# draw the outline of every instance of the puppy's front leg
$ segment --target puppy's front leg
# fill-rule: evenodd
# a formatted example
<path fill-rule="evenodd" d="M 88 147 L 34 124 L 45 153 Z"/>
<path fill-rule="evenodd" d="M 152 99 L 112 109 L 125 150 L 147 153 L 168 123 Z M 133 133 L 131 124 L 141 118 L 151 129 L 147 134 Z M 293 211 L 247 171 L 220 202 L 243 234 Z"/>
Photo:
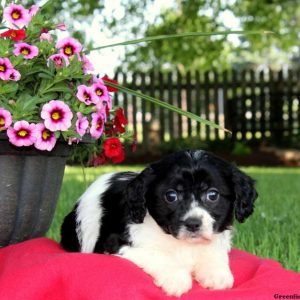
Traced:
<path fill-rule="evenodd" d="M 195 268 L 194 273 L 196 280 L 204 287 L 210 289 L 215 289 L 215 290 L 231 288 L 233 285 L 234 279 L 229 266 L 228 253 L 216 253 L 215 254 L 213 250 L 211 253 L 208 253 L 200 258 Z"/>
<path fill-rule="evenodd" d="M 177 264 L 170 258 L 167 255 L 146 249 L 142 248 L 138 248 L 127 246 L 125 246 L 120 249 L 119 255 L 124 258 L 128 259 L 137 265 L 141 268 L 148 274 L 154 278 L 155 284 L 163 289 L 168 295 L 173 296 L 180 296 L 184 293 L 191 289 L 192 285 L 192 276 L 190 271 L 182 266 Z"/>

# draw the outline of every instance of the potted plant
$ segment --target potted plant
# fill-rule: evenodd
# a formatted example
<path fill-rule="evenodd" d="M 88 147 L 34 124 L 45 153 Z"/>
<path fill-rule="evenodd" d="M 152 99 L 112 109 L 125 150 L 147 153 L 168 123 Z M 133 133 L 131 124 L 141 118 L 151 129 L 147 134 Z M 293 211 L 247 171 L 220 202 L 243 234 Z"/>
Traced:
<path fill-rule="evenodd" d="M 42 235 L 48 230 L 52 220 L 62 181 L 66 160 L 70 153 L 70 145 L 89 141 L 88 150 L 95 155 L 101 155 L 102 160 L 111 159 L 115 164 L 125 159 L 121 141 L 132 136 L 126 130 L 126 122 L 122 109 L 113 107 L 111 93 L 117 89 L 105 86 L 104 80 L 90 73 L 94 70 L 92 64 L 83 52 L 83 47 L 80 42 L 72 37 L 57 39 L 57 31 L 66 29 L 64 24 L 54 24 L 46 20 L 39 11 L 39 7 L 35 5 L 28 9 L 12 3 L 4 7 L 0 36 L 0 150 L 0 222 L 0 247 Z"/>

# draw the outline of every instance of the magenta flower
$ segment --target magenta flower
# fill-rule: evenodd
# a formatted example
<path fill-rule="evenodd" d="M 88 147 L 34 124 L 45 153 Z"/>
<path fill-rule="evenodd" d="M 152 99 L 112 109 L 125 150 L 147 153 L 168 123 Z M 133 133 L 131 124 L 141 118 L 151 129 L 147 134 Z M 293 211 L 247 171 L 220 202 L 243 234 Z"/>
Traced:
<path fill-rule="evenodd" d="M 9 79 L 15 81 L 16 81 L 20 80 L 21 76 L 20 72 L 14 69 L 12 69 L 10 75 Z"/>
<path fill-rule="evenodd" d="M 57 141 L 54 133 L 46 128 L 45 125 L 40 123 L 41 124 L 37 124 L 35 130 L 35 134 L 36 140 L 34 144 L 35 148 L 39 149 L 40 150 L 44 150 L 51 151 L 54 147 Z"/>
<path fill-rule="evenodd" d="M 98 98 L 95 93 L 91 87 L 88 87 L 84 85 L 79 85 L 77 89 L 77 93 L 76 95 L 79 100 L 87 105 L 91 105 L 93 103 L 95 104 L 99 101 Z"/>
<path fill-rule="evenodd" d="M 83 70 L 86 75 L 88 72 L 89 71 L 94 71 L 94 68 L 91 62 L 88 58 L 88 57 L 84 55 L 82 56 L 83 66 Z"/>
<path fill-rule="evenodd" d="M 19 28 L 21 28 L 27 25 L 28 25 L 32 18 L 28 10 L 26 9 L 22 6 L 11 3 L 4 9 L 3 16 L 4 20 L 6 20 L 11 26 L 15 25 Z"/>
<path fill-rule="evenodd" d="M 7 130 L 7 134 L 9 138 L 9 142 L 14 145 L 19 147 L 24 146 L 30 146 L 34 144 L 36 140 L 35 133 L 35 124 L 30 124 L 26 121 L 19 121 L 15 123 L 13 127 L 9 127 Z"/>
<path fill-rule="evenodd" d="M 59 68 L 64 67 L 69 65 L 69 61 L 68 57 L 65 56 L 61 54 L 53 54 L 55 55 L 51 55 L 48 59 L 48 60 L 52 60 L 55 66 Z"/>
<path fill-rule="evenodd" d="M 77 133 L 82 137 L 86 132 L 89 125 L 88 119 L 81 114 L 83 113 L 78 112 L 77 115 L 76 128 Z"/>
<path fill-rule="evenodd" d="M 75 54 L 79 54 L 82 49 L 82 45 L 75 39 L 71 37 L 67 37 L 57 42 L 56 46 L 59 50 L 60 48 L 60 53 L 61 53 L 67 57 L 73 56 Z"/>
<path fill-rule="evenodd" d="M 102 113 L 98 112 L 92 114 L 92 119 L 90 131 L 90 135 L 95 139 L 99 139 L 103 132 L 104 127 L 105 117 Z"/>
<path fill-rule="evenodd" d="M 8 58 L 0 58 L 0 79 L 5 80 L 9 80 L 13 69 L 13 66 Z"/>
<path fill-rule="evenodd" d="M 0 107 L 0 131 L 3 130 L 7 129 L 12 123 L 12 118 L 11 113 L 3 108 Z"/>
<path fill-rule="evenodd" d="M 55 28 L 60 30 L 61 31 L 66 31 L 67 29 L 66 25 L 62 22 L 58 24 L 55 26 Z"/>
<path fill-rule="evenodd" d="M 92 78 L 92 83 L 97 83 L 104 84 L 104 81 L 100 78 L 97 77 L 97 75 L 93 75 Z"/>
<path fill-rule="evenodd" d="M 77 145 L 80 141 L 80 139 L 76 138 L 69 138 L 68 141 L 68 145 L 71 145 L 76 143 Z"/>
<path fill-rule="evenodd" d="M 32 5 L 29 9 L 29 11 L 28 11 L 31 18 L 31 20 L 33 16 L 36 15 L 37 11 L 38 13 L 39 7 L 38 5 Z"/>
<path fill-rule="evenodd" d="M 40 38 L 39 36 L 40 41 L 48 41 L 49 43 L 53 42 L 53 38 L 50 33 L 43 32 L 45 33 L 41 33 Z"/>
<path fill-rule="evenodd" d="M 18 56 L 22 54 L 25 59 L 31 59 L 37 56 L 39 52 L 38 48 L 29 44 L 25 43 L 17 43 L 14 45 L 15 49 L 13 51 L 14 55 Z"/>
<path fill-rule="evenodd" d="M 58 100 L 53 100 L 48 103 L 42 106 L 41 117 L 44 121 L 45 127 L 51 131 L 56 131 L 60 130 L 63 131 L 67 131 L 71 126 L 71 121 L 73 117 L 73 114 L 70 109 L 69 106 L 62 101 Z"/>
<path fill-rule="evenodd" d="M 104 106 L 108 105 L 108 108 L 111 109 L 112 107 L 112 102 L 110 97 L 106 86 L 100 81 L 97 81 L 99 82 L 93 84 L 92 87 L 93 90 L 97 96 L 99 100 L 98 103 L 100 103 L 100 106 Z"/>

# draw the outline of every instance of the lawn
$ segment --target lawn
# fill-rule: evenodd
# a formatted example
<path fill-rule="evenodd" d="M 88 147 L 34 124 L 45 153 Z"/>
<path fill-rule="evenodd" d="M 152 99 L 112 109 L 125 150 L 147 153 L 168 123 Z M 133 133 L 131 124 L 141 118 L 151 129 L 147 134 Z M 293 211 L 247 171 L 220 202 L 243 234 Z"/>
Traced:
<path fill-rule="evenodd" d="M 300 272 L 300 219 L 299 215 L 300 209 L 300 169 L 286 168 L 267 168 L 250 167 L 242 169 L 257 180 L 257 188 L 259 195 L 256 205 L 255 213 L 243 224 L 236 224 L 235 236 L 233 242 L 234 247 L 242 249 L 265 258 L 272 258 L 279 261 L 286 268 Z M 47 236 L 59 241 L 59 229 L 64 217 L 72 208 L 76 200 L 90 183 L 99 175 L 110 172 L 129 170 L 135 171 L 142 170 L 142 166 L 109 166 L 104 167 L 85 169 L 85 177 L 80 167 L 67 167 L 59 201 L 54 220 Z"/>

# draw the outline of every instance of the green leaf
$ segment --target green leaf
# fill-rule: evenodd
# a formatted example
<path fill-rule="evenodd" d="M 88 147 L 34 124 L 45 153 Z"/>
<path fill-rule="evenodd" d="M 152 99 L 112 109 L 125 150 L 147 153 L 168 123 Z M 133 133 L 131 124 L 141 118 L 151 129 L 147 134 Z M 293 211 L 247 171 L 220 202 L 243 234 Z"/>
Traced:
<path fill-rule="evenodd" d="M 190 112 L 183 110 L 182 109 L 163 101 L 144 94 L 135 91 L 123 86 L 104 80 L 105 84 L 112 87 L 119 89 L 119 90 L 132 95 L 143 99 L 162 107 L 187 117 L 203 124 L 222 130 L 226 132 L 230 132 L 230 131 L 215 123 L 211 121 L 202 118 Z"/>
<path fill-rule="evenodd" d="M 162 40 L 175 38 L 196 37 L 212 36 L 223 35 L 225 36 L 234 34 L 239 35 L 256 35 L 269 34 L 274 32 L 268 31 L 236 31 L 226 30 L 228 31 L 212 32 L 189 32 L 177 34 L 165 35 L 161 35 L 142 38 L 117 43 L 105 45 L 90 49 L 90 51 L 100 50 L 105 48 L 119 46 L 123 46 L 132 44 L 136 44 L 144 42 L 149 42 L 157 40 Z"/>
<path fill-rule="evenodd" d="M 72 93 L 72 90 L 65 85 L 63 84 L 57 84 L 50 88 L 45 90 L 43 93 L 46 94 L 46 93 L 61 92 L 68 93 Z"/>
<path fill-rule="evenodd" d="M 0 85 L 0 94 L 8 94 L 16 92 L 18 89 L 18 84 L 14 82 L 8 82 L 3 85 Z"/>

